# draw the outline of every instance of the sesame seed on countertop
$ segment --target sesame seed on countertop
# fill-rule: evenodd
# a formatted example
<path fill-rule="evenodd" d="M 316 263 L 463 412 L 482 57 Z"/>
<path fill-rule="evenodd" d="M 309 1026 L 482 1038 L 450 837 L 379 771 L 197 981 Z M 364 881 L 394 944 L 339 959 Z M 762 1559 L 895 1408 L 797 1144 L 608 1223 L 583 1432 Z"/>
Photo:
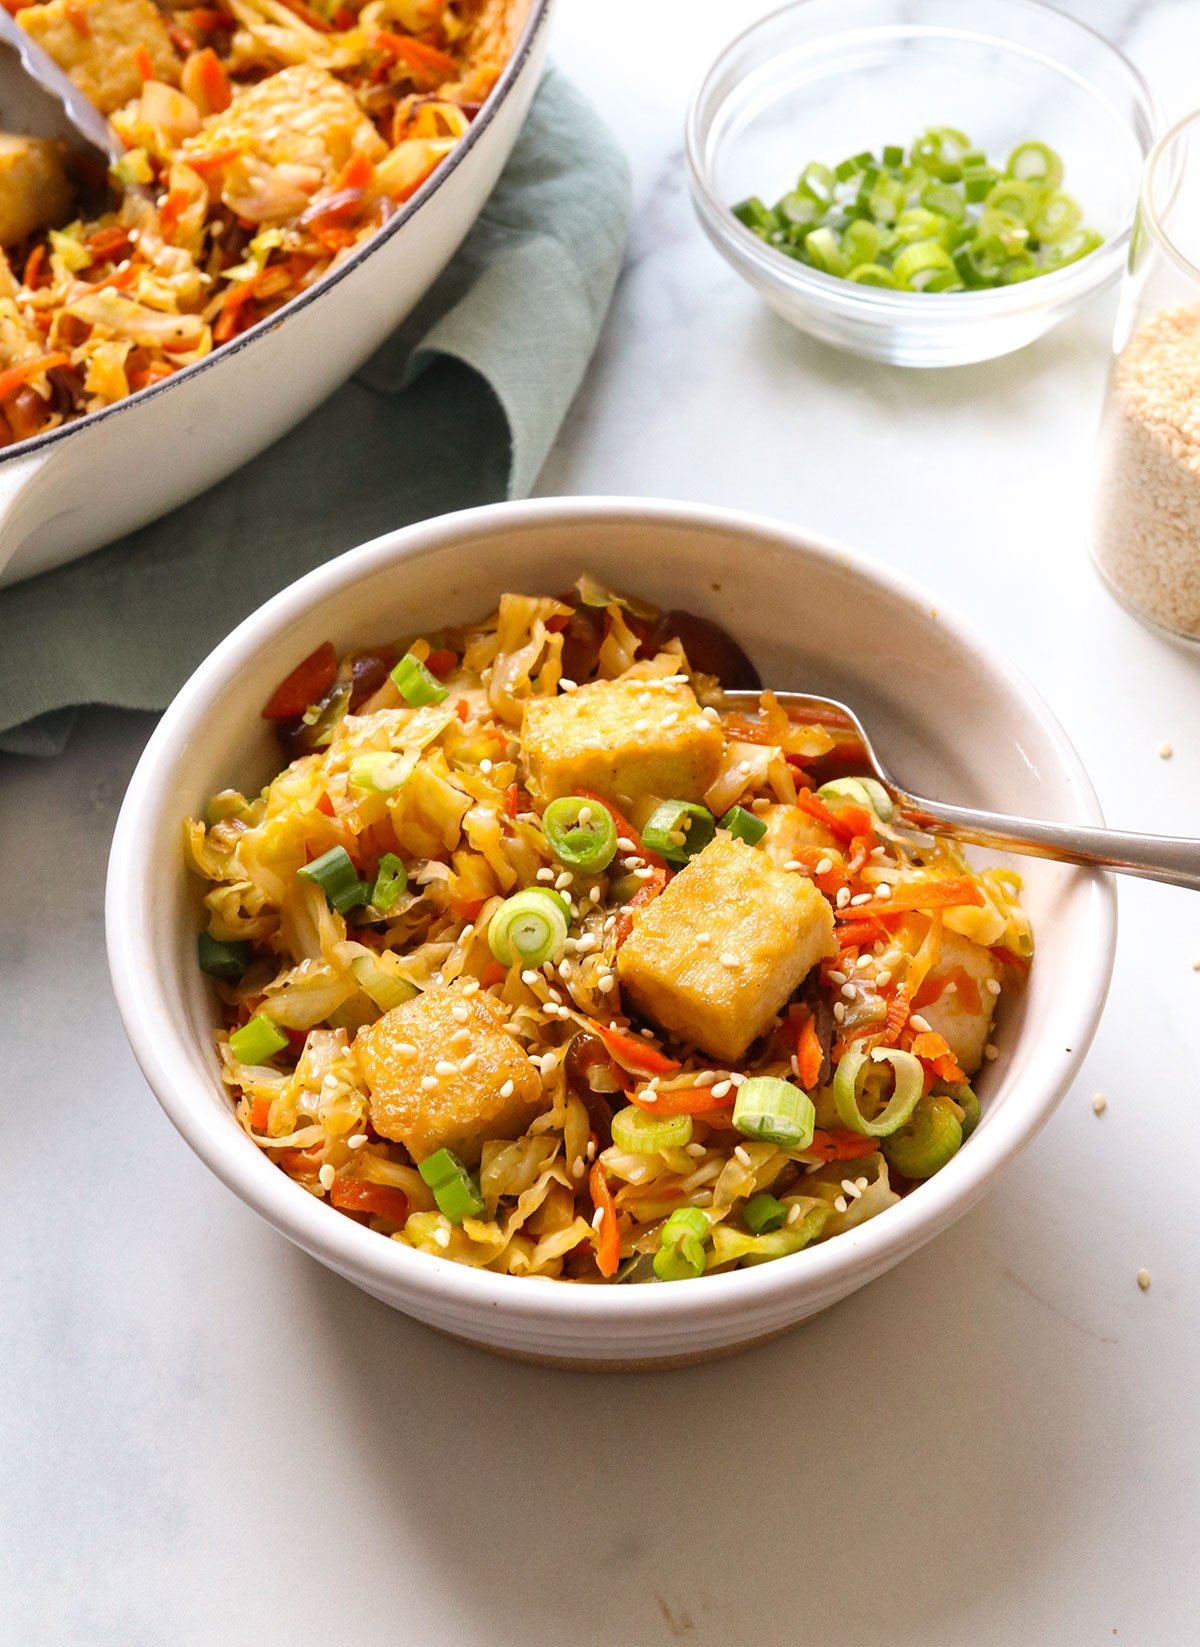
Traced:
<path fill-rule="evenodd" d="M 1144 1292 L 1149 1290 L 1151 1283 L 1151 1276 L 1149 1270 L 1145 1268 L 1141 1268 L 1137 1273 L 1137 1283 L 1140 1289 Z"/>
<path fill-rule="evenodd" d="M 1159 747 L 1157 752 L 1160 758 L 1166 760 L 1172 758 L 1173 754 L 1173 745 L 1168 741 L 1164 741 Z"/>
<path fill-rule="evenodd" d="M 1103 1093 L 1097 1092 L 1092 1099 L 1092 1108 L 1094 1113 L 1098 1116 L 1102 1115 L 1107 1109 L 1107 1098 Z"/>

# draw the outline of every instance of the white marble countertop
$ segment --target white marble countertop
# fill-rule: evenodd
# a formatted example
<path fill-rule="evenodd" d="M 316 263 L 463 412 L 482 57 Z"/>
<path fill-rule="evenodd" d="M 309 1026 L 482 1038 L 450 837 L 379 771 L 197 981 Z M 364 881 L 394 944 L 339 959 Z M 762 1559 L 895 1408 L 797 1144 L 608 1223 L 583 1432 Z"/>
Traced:
<path fill-rule="evenodd" d="M 293 1250 L 208 1176 L 164 1121 L 128 1054 L 108 987 L 100 919 L 106 851 L 121 793 L 152 723 L 147 716 L 89 714 L 61 760 L 0 763 L 0 1033 L 6 1178 L 0 1262 L 0 1643 L 134 1647 L 352 1643 L 354 1647 L 648 1647 L 657 1643 L 833 1642 L 839 1647 L 1134 1643 L 1168 1647 L 1197 1640 L 1200 1411 L 1194 1357 L 1200 1308 L 1200 1107 L 1187 1027 L 1200 1019 L 1200 904 L 1183 892 L 1126 882 L 1114 994 L 1081 1078 L 1050 1125 L 981 1208 L 907 1264 L 787 1339 L 739 1359 L 682 1374 L 598 1378 L 526 1369 L 457 1346 L 389 1311 Z M 860 364 L 799 338 L 763 310 L 702 240 L 684 196 L 679 132 L 687 91 L 727 33 L 762 0 L 562 0 L 557 58 L 599 104 L 621 110 L 641 208 L 625 274 L 596 359 L 538 489 L 659 494 L 743 506 L 832 533 L 917 576 L 989 633 L 1034 677 L 1078 744 L 1112 820 L 1147 829 L 1194 831 L 1200 784 L 1198 662 L 1142 630 L 1102 593 L 1085 559 L 1087 483 L 1111 312 L 1103 301 L 1024 354 L 974 369 L 925 375 Z M 1194 98 L 1200 0 L 1072 0 L 1067 8 L 1118 34 L 1176 115 Z"/>

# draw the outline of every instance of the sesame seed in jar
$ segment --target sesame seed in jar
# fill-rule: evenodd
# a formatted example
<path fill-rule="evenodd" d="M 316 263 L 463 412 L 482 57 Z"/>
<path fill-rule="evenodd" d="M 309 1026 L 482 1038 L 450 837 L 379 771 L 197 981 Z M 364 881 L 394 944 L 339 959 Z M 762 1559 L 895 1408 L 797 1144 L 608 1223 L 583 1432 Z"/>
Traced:
<path fill-rule="evenodd" d="M 336 1175 L 334 1168 L 327 1163 L 321 1166 L 319 1173 L 319 1180 L 323 1190 L 330 1191 L 335 1183 Z"/>
<path fill-rule="evenodd" d="M 504 1098 L 511 1097 L 515 1089 L 513 1079 L 507 1079 L 502 1085 L 500 1089 L 500 1096 Z"/>
<path fill-rule="evenodd" d="M 420 1083 L 421 1089 L 426 1092 L 431 1092 L 437 1089 L 439 1083 L 437 1077 L 433 1075 L 426 1075 L 421 1078 Z"/>

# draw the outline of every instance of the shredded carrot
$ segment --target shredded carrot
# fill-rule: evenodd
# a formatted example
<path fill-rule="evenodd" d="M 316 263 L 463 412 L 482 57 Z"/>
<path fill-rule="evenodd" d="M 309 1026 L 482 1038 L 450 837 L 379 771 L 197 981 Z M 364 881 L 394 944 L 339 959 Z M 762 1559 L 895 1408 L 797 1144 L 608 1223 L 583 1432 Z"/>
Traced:
<path fill-rule="evenodd" d="M 329 1195 L 332 1206 L 346 1211 L 362 1213 L 380 1217 L 398 1226 L 403 1226 L 408 1216 L 408 1197 L 398 1188 L 362 1180 L 336 1178 Z"/>
<path fill-rule="evenodd" d="M 815 1129 L 810 1147 L 803 1153 L 814 1155 L 825 1162 L 856 1159 L 874 1152 L 879 1146 L 877 1140 L 857 1134 L 847 1129 L 826 1130 Z"/>
<path fill-rule="evenodd" d="M 163 205 L 159 211 L 159 223 L 160 231 L 164 238 L 169 238 L 178 226 L 180 217 L 190 203 L 190 195 L 185 189 L 171 189 Z"/>
<path fill-rule="evenodd" d="M 317 811 L 329 818 L 334 818 L 336 815 L 334 806 L 332 800 L 326 790 L 319 798 L 315 804 Z"/>
<path fill-rule="evenodd" d="M 271 1102 L 270 1098 L 260 1094 L 252 1100 L 250 1115 L 250 1124 L 253 1129 L 261 1132 L 267 1127 Z"/>
<path fill-rule="evenodd" d="M 430 79 L 435 84 L 458 75 L 459 69 L 454 59 L 445 52 L 407 36 L 399 35 L 391 31 L 381 30 L 371 37 L 371 46 L 392 61 L 402 63 L 410 73 Z"/>
<path fill-rule="evenodd" d="M 1011 966 L 1026 976 L 1030 970 L 1031 963 L 1029 959 L 1015 954 L 1004 946 L 991 946 L 988 951 L 996 961 L 1003 965 Z"/>
<path fill-rule="evenodd" d="M 89 20 L 83 7 L 75 0 L 65 0 L 64 9 L 64 14 L 71 25 L 82 38 L 89 38 L 91 33 Z"/>
<path fill-rule="evenodd" d="M 965 1082 L 967 1077 L 958 1064 L 950 1047 L 945 1038 L 936 1032 L 928 1031 L 916 1035 L 908 1050 L 924 1063 L 930 1064 L 938 1078 L 948 1082 Z"/>
<path fill-rule="evenodd" d="M 156 79 L 156 73 L 151 55 L 144 45 L 139 45 L 135 50 L 133 57 L 134 64 L 143 83 Z"/>
<path fill-rule="evenodd" d="M 643 1039 L 627 1035 L 591 1020 L 592 1028 L 616 1062 L 631 1073 L 647 1076 L 671 1074 L 681 1068 L 680 1063 L 667 1057 Z"/>
<path fill-rule="evenodd" d="M 880 902 L 881 913 L 909 910 L 939 910 L 944 908 L 965 906 L 980 907 L 985 903 L 984 895 L 976 882 L 968 876 L 949 879 L 907 882 L 897 884 L 887 899 Z"/>
<path fill-rule="evenodd" d="M 298 664 L 276 689 L 261 713 L 263 718 L 274 720 L 291 719 L 302 715 L 311 704 L 320 701 L 336 679 L 338 664 L 336 650 L 332 642 L 324 642 Z"/>
<path fill-rule="evenodd" d="M 576 792 L 579 797 L 596 802 L 605 808 L 616 826 L 618 836 L 632 840 L 638 855 L 642 858 L 644 863 L 665 871 L 667 867 L 666 862 L 660 854 L 644 846 L 640 835 L 627 818 L 611 801 L 592 791 L 581 789 Z"/>
<path fill-rule="evenodd" d="M 492 960 L 485 967 L 480 975 L 479 982 L 481 988 L 487 989 L 504 982 L 507 976 L 508 970 L 500 961 Z"/>
<path fill-rule="evenodd" d="M 711 1086 L 659 1090 L 651 1094 L 632 1092 L 628 1095 L 632 1103 L 647 1113 L 667 1116 L 684 1114 L 701 1115 L 732 1109 L 736 1100 L 736 1089 L 731 1086 L 726 1094 L 716 1098 Z"/>
<path fill-rule="evenodd" d="M 848 845 L 858 836 L 869 836 L 874 844 L 874 828 L 871 816 L 863 807 L 845 806 L 835 812 L 813 792 L 802 791 L 797 795 L 796 804 L 800 809 L 820 822 L 840 840 Z"/>
<path fill-rule="evenodd" d="M 228 108 L 232 100 L 232 91 L 228 77 L 215 51 L 206 47 L 197 54 L 195 67 L 200 89 L 211 112 L 220 113 Z"/>
<path fill-rule="evenodd" d="M 825 1059 L 823 1049 L 816 1031 L 815 1022 L 811 1012 L 807 1012 L 799 1030 L 796 1053 L 799 1077 L 803 1087 L 809 1091 L 818 1085 Z"/>
<path fill-rule="evenodd" d="M 600 1273 L 607 1278 L 615 1274 L 620 1263 L 620 1236 L 616 1206 L 602 1166 L 597 1161 L 592 1167 L 589 1177 L 589 1186 L 594 1206 L 601 1214 L 598 1232 L 599 1242 L 596 1258 Z"/>
<path fill-rule="evenodd" d="M 45 242 L 39 242 L 26 260 L 23 273 L 23 284 L 31 290 L 37 289 L 47 261 L 47 248 Z"/>
<path fill-rule="evenodd" d="M 189 153 L 186 157 L 186 162 L 189 167 L 203 176 L 210 172 L 232 163 L 242 156 L 244 149 L 240 146 L 232 146 L 224 149 L 210 151 L 206 153 Z"/>
<path fill-rule="evenodd" d="M 184 14 L 192 27 L 202 32 L 212 32 L 222 28 L 231 28 L 236 24 L 233 15 L 220 9 L 201 7 L 190 10 Z"/>
<path fill-rule="evenodd" d="M 299 0 L 280 0 L 280 3 L 302 21 L 315 30 L 322 33 L 332 33 L 332 26 L 328 21 Z"/>
<path fill-rule="evenodd" d="M 631 934 L 643 909 L 658 897 L 665 887 L 668 879 L 666 870 L 655 868 L 643 882 L 638 891 L 620 910 L 614 930 L 614 954 L 618 951 Z"/>
<path fill-rule="evenodd" d="M 57 367 L 70 365 L 70 357 L 67 353 L 55 352 L 40 356 L 9 368 L 0 373 L 0 402 L 32 378 Z"/>
<path fill-rule="evenodd" d="M 475 921 L 487 902 L 487 899 L 465 899 L 454 895 L 450 900 L 450 905 L 452 912 L 457 919 L 467 922 Z"/>
<path fill-rule="evenodd" d="M 224 295 L 221 312 L 213 328 L 213 339 L 219 344 L 228 341 L 244 328 L 242 312 L 255 296 L 255 281 L 251 279 L 229 288 Z"/>
<path fill-rule="evenodd" d="M 352 156 L 332 184 L 333 192 L 340 192 L 344 190 L 365 190 L 371 185 L 375 174 L 374 164 L 367 155 L 359 153 Z"/>
<path fill-rule="evenodd" d="M 914 998 L 912 1007 L 917 1011 L 937 1001 L 952 985 L 963 1010 L 976 1015 L 983 1011 L 983 1003 L 977 984 L 962 966 L 955 966 L 937 978 L 927 978 Z"/>
<path fill-rule="evenodd" d="M 836 935 L 840 952 L 845 952 L 851 949 L 874 943 L 878 939 L 887 940 L 890 936 L 888 929 L 881 921 L 868 917 L 860 918 L 837 924 Z"/>

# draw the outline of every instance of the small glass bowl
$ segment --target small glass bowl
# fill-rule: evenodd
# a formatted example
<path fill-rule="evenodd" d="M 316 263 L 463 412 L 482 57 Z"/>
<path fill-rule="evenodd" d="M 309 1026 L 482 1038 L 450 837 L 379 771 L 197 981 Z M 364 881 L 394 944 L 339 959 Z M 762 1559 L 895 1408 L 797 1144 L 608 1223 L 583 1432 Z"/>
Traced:
<path fill-rule="evenodd" d="M 841 0 L 797 0 L 739 35 L 715 61 L 688 111 L 686 144 L 693 198 L 702 225 L 717 249 L 778 313 L 803 331 L 868 358 L 919 368 L 965 364 L 1002 355 L 1035 340 L 1119 275 L 1124 264 L 1141 171 L 1159 124 L 1157 105 L 1141 75 L 1113 45 L 1085 24 L 1032 0 Z M 732 204 L 754 193 L 771 203 L 792 188 L 806 162 L 835 164 L 847 155 L 893 143 L 906 146 L 929 125 L 958 126 L 991 158 L 1003 161 L 1018 142 L 1034 138 L 1057 148 L 1065 163 L 1065 187 L 1084 207 L 1084 221 L 1105 235 L 1103 246 L 1061 270 L 1004 288 L 939 294 L 903 292 L 857 284 L 813 270 L 767 245 L 733 217 Z"/>

